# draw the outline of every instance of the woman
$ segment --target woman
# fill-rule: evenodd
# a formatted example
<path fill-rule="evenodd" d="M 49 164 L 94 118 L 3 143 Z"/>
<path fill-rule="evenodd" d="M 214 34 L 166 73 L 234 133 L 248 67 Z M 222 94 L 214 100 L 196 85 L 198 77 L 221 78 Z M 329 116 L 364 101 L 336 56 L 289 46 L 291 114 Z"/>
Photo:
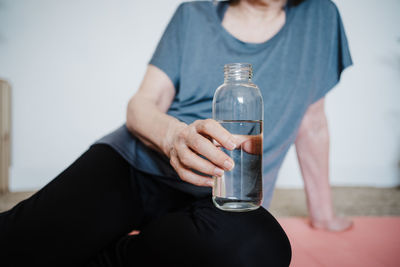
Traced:
<path fill-rule="evenodd" d="M 342 70 L 352 63 L 338 10 L 329 0 L 286 1 L 282 0 L 241 0 L 214 4 L 210 2 L 193 2 L 181 4 L 169 24 L 151 60 L 141 86 L 128 104 L 126 124 L 97 142 L 74 163 L 36 194 L 0 216 L 0 248 L 9 266 L 35 265 L 48 266 L 288 266 L 291 258 L 290 244 L 284 232 L 277 222 L 264 208 L 244 213 L 223 212 L 213 206 L 210 199 L 212 181 L 207 175 L 221 176 L 223 172 L 233 168 L 233 161 L 209 141 L 210 136 L 228 149 L 233 149 L 237 142 L 230 133 L 211 119 L 211 102 L 215 89 L 222 81 L 221 72 L 224 64 L 232 62 L 250 62 L 254 68 L 254 82 L 261 88 L 265 104 L 264 149 L 264 202 L 268 205 L 280 165 L 290 145 L 295 142 L 306 186 L 312 223 L 316 227 L 331 230 L 340 230 L 348 228 L 351 222 L 336 217 L 332 211 L 327 170 L 329 140 L 323 108 L 325 95 L 338 81 Z M 133 229 L 141 231 L 139 235 L 127 235 Z"/>

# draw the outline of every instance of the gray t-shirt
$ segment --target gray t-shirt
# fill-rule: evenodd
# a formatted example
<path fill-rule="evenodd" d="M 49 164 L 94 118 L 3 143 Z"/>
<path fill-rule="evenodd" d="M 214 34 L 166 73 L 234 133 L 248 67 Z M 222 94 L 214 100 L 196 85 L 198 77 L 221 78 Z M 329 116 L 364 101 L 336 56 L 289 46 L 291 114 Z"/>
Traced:
<path fill-rule="evenodd" d="M 339 81 L 342 70 L 352 64 L 346 37 L 339 13 L 335 5 L 329 0 L 306 0 L 298 5 L 286 4 L 286 21 L 283 27 L 275 36 L 263 43 L 246 43 L 237 39 L 223 28 L 221 21 L 228 6 L 227 2 L 214 3 L 207 1 L 186 2 L 180 5 L 173 16 L 162 37 L 150 62 L 166 73 L 175 86 L 176 95 L 167 113 L 188 124 L 196 120 L 212 117 L 212 100 L 215 90 L 223 81 L 223 64 L 235 62 L 247 62 L 253 65 L 253 82 L 259 86 L 264 100 L 264 131 L 263 168 L 264 206 L 268 208 L 279 169 L 286 153 L 296 137 L 299 125 L 309 105 L 322 98 Z M 210 195 L 210 188 L 198 187 L 182 181 L 170 165 L 168 158 L 150 149 L 129 133 L 124 125 L 95 143 L 109 143 L 135 168 L 151 175 L 157 179 L 174 187 L 198 196 Z"/>

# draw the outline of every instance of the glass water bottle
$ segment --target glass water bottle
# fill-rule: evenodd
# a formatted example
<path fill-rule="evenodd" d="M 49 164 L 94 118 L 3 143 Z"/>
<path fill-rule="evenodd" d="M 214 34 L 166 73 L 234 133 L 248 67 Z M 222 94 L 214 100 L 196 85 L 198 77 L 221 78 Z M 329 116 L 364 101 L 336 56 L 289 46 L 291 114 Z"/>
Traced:
<path fill-rule="evenodd" d="M 234 160 L 234 168 L 230 171 L 225 171 L 223 177 L 214 177 L 213 196 L 213 201 L 217 208 L 228 211 L 247 211 L 256 209 L 261 206 L 263 196 L 262 187 L 263 117 L 263 102 L 260 90 L 256 85 L 252 83 L 252 65 L 245 63 L 232 63 L 224 66 L 224 82 L 215 92 L 213 100 L 213 119 L 217 121 L 235 137 L 236 143 L 236 148 L 231 151 L 221 147 L 219 148 Z"/>

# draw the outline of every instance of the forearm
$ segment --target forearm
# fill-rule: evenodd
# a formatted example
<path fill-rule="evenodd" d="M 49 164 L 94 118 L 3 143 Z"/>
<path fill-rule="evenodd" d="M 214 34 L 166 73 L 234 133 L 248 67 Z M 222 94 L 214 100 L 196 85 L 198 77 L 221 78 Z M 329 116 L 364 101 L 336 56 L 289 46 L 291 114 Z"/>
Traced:
<path fill-rule="evenodd" d="M 305 130 L 301 129 L 295 143 L 300 167 L 304 181 L 307 198 L 307 203 L 309 210 L 311 219 L 315 222 L 320 222 L 327 221 L 333 218 L 334 215 L 330 185 L 329 180 L 329 134 L 327 122 L 325 116 L 313 125 Z"/>
<path fill-rule="evenodd" d="M 165 112 L 161 111 L 157 105 L 152 101 L 140 96 L 134 96 L 128 104 L 126 125 L 130 132 L 134 135 L 146 145 L 157 151 L 169 156 L 169 148 L 172 141 L 173 132 L 186 125 L 175 118 L 166 114 Z"/>
<path fill-rule="evenodd" d="M 198 186 L 213 186 L 214 180 L 209 176 L 221 176 L 224 172 L 233 169 L 234 163 L 231 158 L 220 149 L 215 146 L 208 138 L 212 138 L 227 149 L 234 150 L 233 136 L 215 120 L 198 120 L 188 125 L 179 121 L 163 112 L 162 108 L 153 101 L 136 95 L 131 100 L 128 106 L 127 115 L 127 126 L 130 131 L 147 145 L 152 148 L 166 155 L 170 159 L 170 163 L 182 180 Z"/>

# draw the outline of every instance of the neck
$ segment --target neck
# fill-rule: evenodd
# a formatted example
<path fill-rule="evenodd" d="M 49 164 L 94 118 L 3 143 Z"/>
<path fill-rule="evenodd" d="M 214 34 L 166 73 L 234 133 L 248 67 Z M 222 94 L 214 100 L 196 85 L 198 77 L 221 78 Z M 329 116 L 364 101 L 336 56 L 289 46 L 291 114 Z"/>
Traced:
<path fill-rule="evenodd" d="M 279 16 L 283 10 L 287 0 L 241 0 L 231 8 L 236 14 L 244 19 L 261 20 L 267 21 L 272 20 Z"/>

